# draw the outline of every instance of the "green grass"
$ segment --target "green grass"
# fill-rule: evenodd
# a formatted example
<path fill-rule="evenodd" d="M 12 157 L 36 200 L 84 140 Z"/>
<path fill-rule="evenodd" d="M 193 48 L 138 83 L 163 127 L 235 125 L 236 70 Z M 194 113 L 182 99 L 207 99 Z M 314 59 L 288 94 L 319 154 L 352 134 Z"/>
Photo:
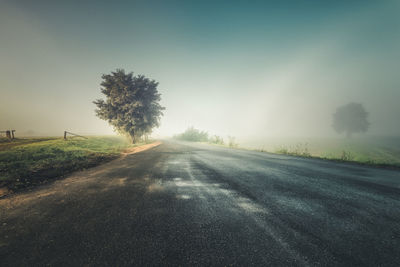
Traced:
<path fill-rule="evenodd" d="M 352 142 L 348 141 L 341 144 L 336 145 L 335 147 L 329 146 L 324 149 L 314 153 L 316 156 L 328 159 L 340 160 L 345 161 L 351 161 L 365 164 L 376 165 L 380 165 L 395 166 L 400 167 L 400 152 L 399 148 L 395 146 L 393 147 L 381 146 L 378 144 L 370 144 L 366 143 Z"/>
<path fill-rule="evenodd" d="M 348 139 L 346 138 L 273 138 L 261 140 L 255 140 L 244 142 L 245 146 L 256 150 L 281 154 L 297 156 L 319 158 L 340 161 L 353 162 L 377 166 L 387 166 L 400 167 L 400 137 L 371 137 L 361 137 Z"/>
<path fill-rule="evenodd" d="M 77 170 L 82 170 L 116 158 L 125 149 L 132 146 L 126 139 L 119 137 L 113 137 L 90 137 L 86 139 L 76 137 L 65 140 L 58 138 L 15 139 L 11 142 L 2 140 L 0 142 L 0 187 L 5 186 L 14 191 L 25 187 L 42 183 L 54 178 L 63 176 Z"/>

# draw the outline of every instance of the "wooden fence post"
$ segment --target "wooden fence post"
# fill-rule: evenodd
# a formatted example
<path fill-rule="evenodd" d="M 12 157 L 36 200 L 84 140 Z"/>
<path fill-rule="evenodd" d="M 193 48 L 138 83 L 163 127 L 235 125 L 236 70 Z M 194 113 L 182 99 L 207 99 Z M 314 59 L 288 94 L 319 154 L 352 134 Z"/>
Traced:
<path fill-rule="evenodd" d="M 88 138 L 77 134 L 65 131 L 64 132 L 64 139 L 67 140 L 67 134 L 68 134 L 79 137 L 86 139 L 88 139 Z"/>

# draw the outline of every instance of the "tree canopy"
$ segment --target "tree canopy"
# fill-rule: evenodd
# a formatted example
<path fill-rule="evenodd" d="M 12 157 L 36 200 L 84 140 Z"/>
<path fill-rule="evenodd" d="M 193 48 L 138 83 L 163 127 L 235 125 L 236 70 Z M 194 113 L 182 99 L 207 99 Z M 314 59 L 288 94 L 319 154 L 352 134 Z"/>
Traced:
<path fill-rule="evenodd" d="M 348 138 L 354 133 L 366 132 L 369 129 L 368 114 L 361 103 L 350 103 L 343 106 L 338 107 L 336 111 L 333 115 L 333 127 L 336 132 L 340 134 L 345 132 Z"/>
<path fill-rule="evenodd" d="M 142 75 L 133 76 L 133 72 L 127 73 L 122 69 L 118 69 L 110 74 L 102 74 L 101 91 L 106 97 L 106 100 L 99 99 L 92 102 L 98 107 L 95 111 L 97 116 L 102 119 L 108 121 L 109 124 L 113 126 L 115 130 L 122 134 L 130 136 L 134 142 L 144 136 L 151 134 L 153 128 L 158 127 L 160 123 L 160 119 L 163 114 L 162 112 L 165 108 L 160 105 L 161 95 L 157 90 L 158 82 L 149 79 Z"/>

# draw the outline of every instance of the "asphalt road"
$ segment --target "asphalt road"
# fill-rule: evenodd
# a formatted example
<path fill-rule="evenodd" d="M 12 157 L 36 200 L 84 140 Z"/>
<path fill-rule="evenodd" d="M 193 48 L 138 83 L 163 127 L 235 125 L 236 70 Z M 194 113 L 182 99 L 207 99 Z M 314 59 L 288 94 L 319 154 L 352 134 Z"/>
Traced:
<path fill-rule="evenodd" d="M 131 155 L 24 193 L 0 199 L 0 266 L 124 266 L 128 265 L 141 266 L 231 266 L 400 266 L 400 172 L 348 164 L 208 146 L 167 143 L 137 154 Z"/>

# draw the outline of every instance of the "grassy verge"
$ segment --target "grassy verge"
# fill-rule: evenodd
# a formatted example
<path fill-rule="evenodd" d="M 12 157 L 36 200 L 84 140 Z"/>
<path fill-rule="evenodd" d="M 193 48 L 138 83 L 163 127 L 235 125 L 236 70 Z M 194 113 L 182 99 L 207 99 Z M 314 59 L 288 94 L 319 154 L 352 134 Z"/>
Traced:
<path fill-rule="evenodd" d="M 85 169 L 116 158 L 124 149 L 134 146 L 122 137 L 91 137 L 87 139 L 77 138 L 72 138 L 65 140 L 58 138 L 17 139 L 10 142 L 0 142 L 0 187 L 5 187 L 13 191 L 30 186 L 40 184 L 57 177 L 61 177 L 74 171 Z"/>
<path fill-rule="evenodd" d="M 287 140 L 282 139 L 278 140 L 271 139 L 266 141 L 258 140 L 252 143 L 250 141 L 239 146 L 236 142 L 234 146 L 229 144 L 208 142 L 208 144 L 239 149 L 294 156 L 309 158 L 314 158 L 339 162 L 348 162 L 365 165 L 380 167 L 400 169 L 400 138 L 369 138 L 353 139 L 317 138 L 313 139 L 309 138 L 306 140 L 291 139 Z M 260 149 L 260 143 L 263 144 Z"/>
<path fill-rule="evenodd" d="M 290 149 L 282 148 L 270 153 L 287 155 L 301 157 L 314 158 L 318 159 L 329 160 L 337 162 L 347 162 L 378 167 L 391 168 L 400 169 L 400 163 L 398 158 L 395 158 L 386 151 L 381 151 L 383 152 L 379 154 L 365 153 L 361 153 L 356 150 L 343 150 L 337 153 L 324 153 L 323 155 L 319 155 L 311 154 L 307 151 L 304 152 L 292 151 Z M 261 152 L 267 152 L 266 150 Z"/>
<path fill-rule="evenodd" d="M 260 149 L 255 150 L 280 154 L 323 159 L 344 162 L 348 162 L 381 167 L 389 167 L 400 168 L 400 138 L 386 138 L 370 137 L 368 138 L 349 139 L 331 138 L 311 138 L 300 140 L 299 139 L 275 140 L 264 141 L 264 146 Z"/>

